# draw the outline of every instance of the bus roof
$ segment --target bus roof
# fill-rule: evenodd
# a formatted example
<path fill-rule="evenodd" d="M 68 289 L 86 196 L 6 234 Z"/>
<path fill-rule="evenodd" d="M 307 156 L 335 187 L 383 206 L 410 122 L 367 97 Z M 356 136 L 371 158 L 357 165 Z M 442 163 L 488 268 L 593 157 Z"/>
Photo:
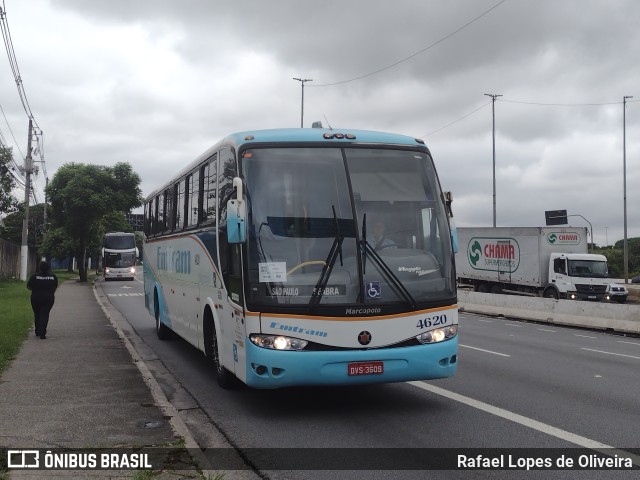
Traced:
<path fill-rule="evenodd" d="M 385 144 L 415 146 L 425 144 L 420 140 L 409 136 L 397 134 L 364 130 L 311 128 L 288 128 L 282 129 L 259 130 L 240 132 L 229 135 L 226 140 L 230 143 L 237 145 L 242 145 L 251 143 L 292 142 L 327 142 L 334 141 L 362 144 Z"/>
<path fill-rule="evenodd" d="M 204 152 L 174 175 L 166 182 L 147 196 L 147 201 L 185 175 L 202 162 L 209 158 L 223 146 L 231 146 L 237 150 L 242 147 L 253 144 L 298 143 L 326 143 L 328 147 L 333 144 L 338 145 L 352 144 L 357 145 L 383 145 L 427 148 L 423 140 L 405 135 L 383 132 L 363 130 L 344 129 L 306 128 L 284 128 L 278 129 L 254 130 L 234 133 L 229 135 Z"/>

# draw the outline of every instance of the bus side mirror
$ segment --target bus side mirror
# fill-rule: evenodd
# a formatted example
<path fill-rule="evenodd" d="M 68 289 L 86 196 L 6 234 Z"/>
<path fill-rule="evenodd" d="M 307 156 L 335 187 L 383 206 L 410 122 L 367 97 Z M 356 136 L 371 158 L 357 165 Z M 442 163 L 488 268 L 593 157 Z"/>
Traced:
<path fill-rule="evenodd" d="M 242 180 L 238 177 L 233 178 L 233 185 L 236 192 L 235 198 L 231 199 L 227 203 L 227 239 L 230 244 L 244 243 L 246 240 L 246 203 L 243 198 L 243 189 Z"/>

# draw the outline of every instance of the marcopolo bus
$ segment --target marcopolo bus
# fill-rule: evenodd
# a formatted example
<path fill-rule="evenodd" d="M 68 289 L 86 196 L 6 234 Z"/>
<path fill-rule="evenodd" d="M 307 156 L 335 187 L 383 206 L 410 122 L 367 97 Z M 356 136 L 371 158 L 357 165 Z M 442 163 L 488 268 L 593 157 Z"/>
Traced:
<path fill-rule="evenodd" d="M 103 240 L 102 257 L 104 276 L 105 280 L 124 278 L 133 280 L 136 274 L 135 263 L 138 256 L 138 251 L 134 233 L 114 232 L 106 233 Z"/>
<path fill-rule="evenodd" d="M 430 153 L 422 140 L 394 134 L 360 131 L 337 131 L 312 128 L 254 131 L 232 134 L 195 159 L 145 200 L 144 284 L 146 308 L 154 318 L 158 337 L 165 340 L 173 331 L 199 349 L 214 362 L 218 383 L 227 388 L 235 377 L 255 388 L 273 388 L 298 385 L 334 385 L 391 382 L 450 377 L 457 371 L 458 321 L 454 258 L 457 243 L 451 215 L 451 195 L 441 191 Z"/>

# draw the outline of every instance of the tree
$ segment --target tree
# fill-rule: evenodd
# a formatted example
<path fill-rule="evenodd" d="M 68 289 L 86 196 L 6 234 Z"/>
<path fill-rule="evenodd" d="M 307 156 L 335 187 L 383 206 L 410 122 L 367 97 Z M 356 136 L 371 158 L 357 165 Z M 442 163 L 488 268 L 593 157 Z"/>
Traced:
<path fill-rule="evenodd" d="M 11 213 L 17 209 L 18 202 L 12 194 L 12 192 L 16 185 L 13 177 L 10 172 L 12 157 L 12 149 L 0 145 L 0 215 L 8 213 Z"/>
<path fill-rule="evenodd" d="M 80 281 L 87 281 L 86 259 L 88 246 L 100 236 L 101 223 L 106 215 L 112 212 L 123 213 L 142 205 L 140 178 L 127 163 L 117 163 L 114 167 L 69 163 L 59 169 L 50 183 L 47 191 L 52 205 L 52 226 L 56 229 L 61 229 L 70 237 L 76 240 L 76 251 L 78 259 Z"/>
<path fill-rule="evenodd" d="M 28 236 L 27 240 L 28 246 L 36 248 L 38 252 L 43 241 L 44 231 L 44 203 L 30 206 L 29 213 Z M 21 245 L 22 239 L 22 232 L 24 216 L 24 203 L 19 203 L 16 212 L 11 213 L 4 218 L 3 225 L 0 229 L 0 234 L 4 239 L 12 241 Z M 48 212 L 51 211 L 49 206 Z"/>
<path fill-rule="evenodd" d="M 53 258 L 60 259 L 69 258 L 68 271 L 72 271 L 72 260 L 76 250 L 76 241 L 66 233 L 63 228 L 52 228 L 47 231 L 42 246 L 42 254 L 46 256 L 48 259 Z"/>

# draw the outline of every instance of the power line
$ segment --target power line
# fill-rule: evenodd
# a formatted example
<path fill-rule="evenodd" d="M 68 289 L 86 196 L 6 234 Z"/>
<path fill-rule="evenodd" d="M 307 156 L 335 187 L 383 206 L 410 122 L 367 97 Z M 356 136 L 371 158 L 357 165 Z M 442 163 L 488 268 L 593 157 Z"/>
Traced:
<path fill-rule="evenodd" d="M 455 35 L 480 19 L 507 1 L 508 0 L 502 0 L 478 16 L 464 24 L 456 30 L 424 48 L 406 57 L 391 64 L 369 73 L 345 80 L 331 83 L 310 85 L 310 87 L 326 87 L 344 84 L 363 79 L 377 74 L 392 68 L 421 54 L 434 47 Z"/>
<path fill-rule="evenodd" d="M 24 109 L 27 114 L 28 118 L 32 120 L 35 127 L 39 132 L 40 129 L 31 110 L 20 73 L 16 56 L 12 41 L 6 12 L 5 1 L 3 0 L 3 8 L 0 9 L 0 28 L 3 38 L 5 47 L 11 68 L 18 91 L 19 96 Z"/>
<path fill-rule="evenodd" d="M 45 175 L 47 170 L 44 168 L 43 133 L 36 121 L 30 106 L 26 93 L 20 72 L 7 18 L 5 0 L 3 0 L 0 10 L 0 27 L 11 70 L 16 84 L 20 100 L 29 120 L 28 150 L 26 159 L 23 157 L 25 164 L 25 219 L 28 221 L 29 200 L 31 196 L 35 203 L 39 202 L 34 188 L 30 183 L 30 174 L 32 173 L 33 165 L 31 158 L 34 151 L 31 146 L 34 136 L 36 140 L 35 154 L 39 154 Z M 24 225 L 23 227 L 22 251 L 21 254 L 21 278 L 25 277 L 26 273 L 26 233 Z M 3 115 L 16 145 L 19 145 L 15 138 L 3 111 Z M 23 154 L 18 147 L 21 155 Z"/>
<path fill-rule="evenodd" d="M 510 100 L 496 98 L 496 102 L 501 102 L 537 106 L 571 107 L 603 106 L 616 105 L 622 105 L 622 101 L 613 102 L 591 103 L 547 103 Z M 493 98 L 492 100 L 484 104 L 472 111 L 445 125 L 422 136 L 423 139 L 427 137 L 435 134 L 463 120 L 493 103 Z M 627 99 L 626 103 L 640 102 L 640 100 L 631 100 Z"/>
<path fill-rule="evenodd" d="M 429 133 L 424 135 L 419 138 L 425 138 L 429 136 L 433 135 L 465 119 L 470 116 L 489 105 L 493 103 L 490 101 L 481 106 L 457 119 L 448 124 L 441 127 Z"/>
<path fill-rule="evenodd" d="M 595 103 L 550 103 L 532 102 L 501 99 L 496 100 L 502 102 L 518 104 L 537 106 L 546 106 L 569 107 L 577 107 L 596 106 L 600 106 L 619 105 L 623 103 L 622 101 L 611 102 Z M 640 100 L 636 100 L 632 102 L 638 102 Z M 625 103 L 630 103 L 633 101 L 628 101 Z"/>
<path fill-rule="evenodd" d="M 10 133 L 19 152 L 22 159 L 24 160 L 24 156 L 20 150 L 18 142 L 17 142 L 7 118 L 1 105 L 0 106 L 0 111 L 2 114 L 4 118 Z"/>

